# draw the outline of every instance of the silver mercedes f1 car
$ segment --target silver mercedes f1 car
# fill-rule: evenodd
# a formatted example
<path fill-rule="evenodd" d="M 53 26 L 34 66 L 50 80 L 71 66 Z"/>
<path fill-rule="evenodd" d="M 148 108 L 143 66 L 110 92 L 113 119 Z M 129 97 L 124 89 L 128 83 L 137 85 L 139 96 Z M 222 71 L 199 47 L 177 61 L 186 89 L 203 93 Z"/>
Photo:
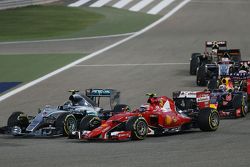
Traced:
<path fill-rule="evenodd" d="M 7 122 L 7 126 L 8 132 L 15 136 L 67 136 L 73 131 L 78 130 L 79 125 L 82 118 L 88 115 L 92 115 L 97 116 L 102 119 L 107 119 L 114 113 L 122 111 L 123 105 L 119 104 L 120 98 L 120 92 L 116 90 L 112 89 L 85 89 L 85 95 L 80 93 L 76 90 L 70 90 L 71 94 L 68 101 L 66 101 L 63 105 L 55 107 L 47 105 L 42 109 L 39 110 L 37 116 L 28 116 L 22 112 L 15 112 L 11 114 Z M 101 98 L 108 97 L 110 104 L 110 110 L 105 110 L 100 107 Z"/>

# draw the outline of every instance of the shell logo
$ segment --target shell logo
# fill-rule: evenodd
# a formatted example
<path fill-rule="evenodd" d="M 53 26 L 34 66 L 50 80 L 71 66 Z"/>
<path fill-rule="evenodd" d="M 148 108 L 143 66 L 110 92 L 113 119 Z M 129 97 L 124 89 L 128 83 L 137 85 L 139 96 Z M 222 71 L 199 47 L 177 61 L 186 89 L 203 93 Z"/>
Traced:
<path fill-rule="evenodd" d="M 166 125 L 170 125 L 172 122 L 172 118 L 171 117 L 167 115 L 165 119 L 165 121 Z"/>
<path fill-rule="evenodd" d="M 162 108 L 164 105 L 164 103 L 162 99 L 160 99 L 159 102 L 159 106 Z"/>
<path fill-rule="evenodd" d="M 105 123 L 105 124 L 100 125 L 103 127 L 108 127 L 108 124 Z"/>

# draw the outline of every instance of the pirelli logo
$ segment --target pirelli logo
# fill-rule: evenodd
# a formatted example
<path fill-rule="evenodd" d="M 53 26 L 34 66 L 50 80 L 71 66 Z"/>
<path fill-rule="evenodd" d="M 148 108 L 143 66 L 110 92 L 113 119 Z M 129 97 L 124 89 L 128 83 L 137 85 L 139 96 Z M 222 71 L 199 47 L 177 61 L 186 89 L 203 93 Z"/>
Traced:
<path fill-rule="evenodd" d="M 198 98 L 197 97 L 197 102 L 205 102 L 210 100 L 210 97 L 208 96 L 203 96 Z"/>

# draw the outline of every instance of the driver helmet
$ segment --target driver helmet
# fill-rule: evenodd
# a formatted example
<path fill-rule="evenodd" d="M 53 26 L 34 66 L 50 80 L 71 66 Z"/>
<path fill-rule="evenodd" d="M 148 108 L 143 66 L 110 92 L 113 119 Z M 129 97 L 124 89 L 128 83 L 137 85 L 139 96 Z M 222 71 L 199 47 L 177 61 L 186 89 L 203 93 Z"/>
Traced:
<path fill-rule="evenodd" d="M 83 98 L 78 94 L 75 94 L 71 95 L 69 99 L 72 103 L 73 105 L 77 105 L 79 102 L 83 100 Z"/>
<path fill-rule="evenodd" d="M 229 53 L 225 52 L 222 58 L 221 57 L 221 61 L 225 62 L 230 61 L 230 57 Z"/>

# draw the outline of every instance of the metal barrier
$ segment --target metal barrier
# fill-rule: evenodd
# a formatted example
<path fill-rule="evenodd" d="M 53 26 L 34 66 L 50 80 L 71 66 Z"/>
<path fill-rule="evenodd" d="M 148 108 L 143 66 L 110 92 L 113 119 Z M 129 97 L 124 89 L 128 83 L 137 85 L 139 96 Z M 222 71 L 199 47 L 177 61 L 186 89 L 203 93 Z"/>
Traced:
<path fill-rule="evenodd" d="M 44 4 L 54 2 L 59 0 L 0 0 L 0 10 L 13 8 L 22 7 L 34 5 Z"/>

